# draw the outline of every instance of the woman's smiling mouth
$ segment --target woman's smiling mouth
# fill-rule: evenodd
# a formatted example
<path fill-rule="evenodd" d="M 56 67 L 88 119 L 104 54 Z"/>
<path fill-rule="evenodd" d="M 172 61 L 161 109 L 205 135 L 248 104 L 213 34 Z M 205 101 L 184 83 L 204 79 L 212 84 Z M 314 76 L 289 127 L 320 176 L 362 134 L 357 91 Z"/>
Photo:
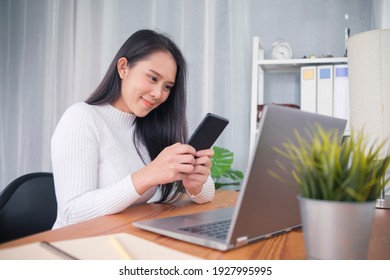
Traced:
<path fill-rule="evenodd" d="M 141 97 L 144 104 L 148 107 L 153 107 L 155 103 L 149 101 L 142 97 Z"/>

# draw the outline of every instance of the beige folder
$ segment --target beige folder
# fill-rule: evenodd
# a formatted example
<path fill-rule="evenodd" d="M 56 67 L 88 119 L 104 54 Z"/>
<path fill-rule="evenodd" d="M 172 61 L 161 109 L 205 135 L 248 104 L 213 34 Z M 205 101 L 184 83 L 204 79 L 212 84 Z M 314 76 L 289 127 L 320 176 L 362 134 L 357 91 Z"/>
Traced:
<path fill-rule="evenodd" d="M 90 260 L 118 260 L 125 259 L 154 260 L 163 260 L 184 259 L 193 260 L 199 258 L 152 242 L 126 233 L 120 233 L 118 234 L 92 237 L 54 242 L 52 244 L 67 253 L 79 259 Z M 0 250 L 0 259 L 7 260 L 56 260 L 64 259 L 61 255 L 56 253 L 38 242 L 25 245 Z"/>

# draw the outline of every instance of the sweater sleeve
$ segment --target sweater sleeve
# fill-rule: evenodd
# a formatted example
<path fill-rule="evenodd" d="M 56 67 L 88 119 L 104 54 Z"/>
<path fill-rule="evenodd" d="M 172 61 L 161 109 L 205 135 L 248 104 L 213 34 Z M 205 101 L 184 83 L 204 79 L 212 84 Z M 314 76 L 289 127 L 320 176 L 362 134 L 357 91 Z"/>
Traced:
<path fill-rule="evenodd" d="M 120 212 L 136 201 L 140 196 L 136 191 L 132 182 L 130 174 L 118 182 L 113 185 L 102 188 L 98 188 L 99 135 L 94 120 L 94 113 L 86 105 L 80 103 L 69 108 L 62 117 L 53 135 L 51 145 L 53 170 L 58 207 L 58 213 L 57 220 L 54 227 L 58 227 L 79 222 L 99 216 L 116 213 Z"/>
<path fill-rule="evenodd" d="M 187 193 L 193 202 L 200 204 L 201 204 L 212 201 L 213 200 L 215 193 L 215 185 L 213 179 L 209 176 L 206 182 L 203 186 L 201 192 L 195 196 L 187 192 Z"/>

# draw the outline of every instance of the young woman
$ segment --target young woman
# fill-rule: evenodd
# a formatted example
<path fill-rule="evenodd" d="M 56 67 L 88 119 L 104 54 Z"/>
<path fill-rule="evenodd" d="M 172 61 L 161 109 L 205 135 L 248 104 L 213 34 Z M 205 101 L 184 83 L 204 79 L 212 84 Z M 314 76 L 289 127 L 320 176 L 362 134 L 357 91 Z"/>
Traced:
<path fill-rule="evenodd" d="M 213 199 L 215 190 L 210 174 L 212 149 L 197 151 L 192 147 L 185 144 L 187 139 L 186 107 L 186 64 L 181 52 L 171 39 L 164 35 L 150 30 L 140 30 L 129 37 L 117 53 L 101 83 L 85 103 L 74 104 L 64 114 L 57 126 L 52 138 L 52 161 L 58 207 L 57 220 L 52 228 L 57 228 L 104 215 L 117 213 L 132 205 L 146 202 L 152 199 L 161 202 L 169 202 L 180 196 L 185 191 L 195 203 L 204 203 Z"/>

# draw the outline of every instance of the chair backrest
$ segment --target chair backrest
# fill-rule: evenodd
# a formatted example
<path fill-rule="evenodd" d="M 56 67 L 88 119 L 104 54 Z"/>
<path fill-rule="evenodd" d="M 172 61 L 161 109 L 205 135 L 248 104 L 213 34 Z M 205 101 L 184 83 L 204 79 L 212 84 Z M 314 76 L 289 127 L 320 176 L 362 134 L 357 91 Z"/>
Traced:
<path fill-rule="evenodd" d="M 57 204 L 54 187 L 53 173 L 38 172 L 24 175 L 11 182 L 0 194 L 0 243 L 40 232 L 51 229 L 55 221 L 57 213 Z"/>

